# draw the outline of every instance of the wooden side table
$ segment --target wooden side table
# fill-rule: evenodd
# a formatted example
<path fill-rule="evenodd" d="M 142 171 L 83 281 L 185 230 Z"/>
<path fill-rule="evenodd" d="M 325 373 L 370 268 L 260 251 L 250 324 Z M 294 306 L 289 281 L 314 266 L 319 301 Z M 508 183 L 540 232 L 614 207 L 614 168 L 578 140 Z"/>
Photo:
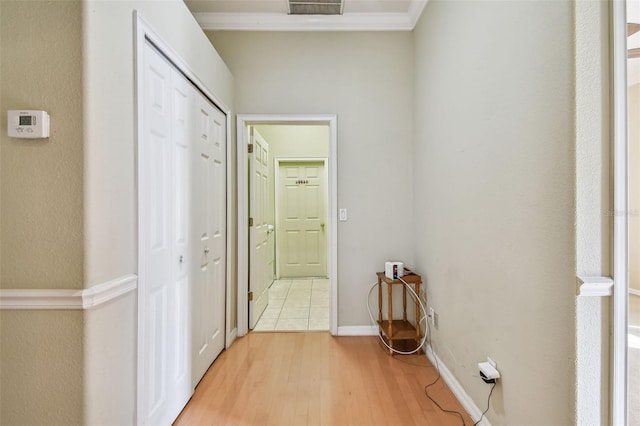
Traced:
<path fill-rule="evenodd" d="M 407 351 L 413 350 L 420 345 L 421 338 L 420 323 L 420 306 L 417 300 L 415 302 L 415 327 L 407 320 L 407 289 L 403 282 L 398 279 L 393 279 L 387 278 L 384 272 L 377 272 L 378 284 L 378 303 L 379 313 L 378 324 L 380 332 L 387 343 L 391 348 Z M 393 313 L 392 292 L 394 285 L 401 285 L 403 290 L 403 320 L 393 320 Z M 415 293 L 419 298 L 420 292 L 421 276 L 414 273 L 401 277 L 406 283 L 414 286 Z M 387 285 L 388 297 L 387 320 L 383 321 L 382 308 L 382 285 L 383 281 Z M 394 355 L 391 349 L 389 354 Z M 417 352 L 421 353 L 422 349 Z"/>

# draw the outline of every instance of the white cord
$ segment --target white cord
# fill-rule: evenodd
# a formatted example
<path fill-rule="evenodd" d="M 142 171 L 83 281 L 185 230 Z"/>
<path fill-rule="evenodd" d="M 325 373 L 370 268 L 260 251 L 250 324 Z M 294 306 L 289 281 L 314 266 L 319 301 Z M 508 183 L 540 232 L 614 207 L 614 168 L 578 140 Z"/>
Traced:
<path fill-rule="evenodd" d="M 383 344 L 391 351 L 398 354 L 404 355 L 408 355 L 413 354 L 419 351 L 424 345 L 426 341 L 428 334 L 426 329 L 422 340 L 417 348 L 409 352 L 405 351 L 401 351 L 393 348 L 386 343 L 380 332 L 378 332 L 378 336 Z M 418 301 L 421 311 L 425 314 L 419 319 L 419 324 L 423 321 L 428 317 L 426 310 L 420 298 L 411 287 L 408 283 L 401 278 L 398 279 L 402 282 L 406 288 L 408 288 L 413 298 Z M 369 315 L 372 323 L 379 327 L 378 322 L 374 318 L 372 312 L 371 313 L 370 300 L 371 294 L 374 288 L 378 287 L 378 282 L 375 282 L 370 289 L 368 294 L 367 301 L 367 306 Z"/>

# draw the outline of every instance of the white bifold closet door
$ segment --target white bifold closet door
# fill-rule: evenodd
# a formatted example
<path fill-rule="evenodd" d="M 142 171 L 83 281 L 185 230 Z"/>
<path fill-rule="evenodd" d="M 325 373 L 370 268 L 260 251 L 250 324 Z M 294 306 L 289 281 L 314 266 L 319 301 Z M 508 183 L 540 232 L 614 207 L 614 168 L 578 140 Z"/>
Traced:
<path fill-rule="evenodd" d="M 226 235 L 225 115 L 216 108 L 176 69 L 152 46 L 146 42 L 142 67 L 143 86 L 140 124 L 142 128 L 138 151 L 139 161 L 140 272 L 139 305 L 139 402 L 138 423 L 152 425 L 171 424 L 188 401 L 196 384 L 224 346 Z"/>
<path fill-rule="evenodd" d="M 196 131 L 194 163 L 193 167 L 194 175 L 194 223 L 195 237 L 193 311 L 193 319 L 195 326 L 193 330 L 193 384 L 196 385 L 214 360 L 224 347 L 225 338 L 226 240 L 226 116 L 202 95 L 196 97 L 195 127 Z"/>

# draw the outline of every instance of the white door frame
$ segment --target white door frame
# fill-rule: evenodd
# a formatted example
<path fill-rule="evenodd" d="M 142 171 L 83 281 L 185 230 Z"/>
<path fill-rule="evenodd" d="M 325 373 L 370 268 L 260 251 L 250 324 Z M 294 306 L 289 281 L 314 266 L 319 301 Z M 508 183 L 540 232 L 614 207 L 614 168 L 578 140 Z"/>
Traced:
<path fill-rule="evenodd" d="M 327 167 L 328 185 L 328 215 L 327 220 L 329 231 L 327 243 L 328 250 L 327 265 L 330 287 L 330 325 L 329 330 L 332 335 L 337 335 L 338 330 L 337 317 L 337 206 L 337 115 L 290 115 L 268 114 L 237 114 L 237 180 L 238 202 L 238 298 L 237 315 L 238 335 L 242 336 L 248 333 L 248 229 L 248 155 L 247 151 L 248 137 L 248 125 L 255 125 L 276 124 L 281 125 L 294 124 L 327 125 L 329 129 L 329 155 Z"/>
<path fill-rule="evenodd" d="M 226 267 L 225 338 L 225 347 L 229 347 L 235 337 L 235 330 L 230 330 L 231 320 L 231 264 L 230 260 L 231 248 L 231 223 L 232 211 L 229 196 L 231 192 L 231 111 L 221 99 L 214 95 L 198 77 L 187 63 L 181 57 L 145 20 L 138 12 L 134 10 L 134 38 L 135 94 L 136 114 L 134 121 L 136 132 L 135 148 L 137 160 L 137 196 L 136 205 L 138 221 L 136 225 L 138 244 L 138 296 L 146 287 L 145 277 L 142 273 L 146 254 L 142 251 L 145 245 L 138 243 L 147 237 L 140 228 L 140 221 L 145 219 L 140 217 L 140 204 L 144 199 L 143 195 L 150 189 L 140 186 L 141 167 L 141 161 L 138 155 L 138 147 L 143 137 L 143 127 L 141 122 L 144 118 L 143 99 L 144 82 L 142 78 L 144 48 L 145 40 L 149 40 L 159 51 L 207 97 L 225 114 L 227 130 L 226 141 L 227 148 L 226 159 L 227 163 L 226 182 L 226 203 L 227 219 L 226 228 L 227 232 L 226 245 Z M 146 316 L 146 304 L 138 297 L 137 307 L 138 311 L 137 316 L 138 321 L 137 352 L 137 424 L 143 424 L 140 420 L 142 397 L 147 391 L 141 384 L 145 383 L 141 376 L 144 370 L 141 365 L 145 361 L 140 358 L 147 338 L 140 328 L 140 320 Z"/>
<path fill-rule="evenodd" d="M 612 1 L 612 48 L 613 68 L 612 72 L 613 82 L 613 164 L 614 196 L 613 277 L 614 281 L 613 296 L 612 388 L 611 401 L 612 425 L 627 425 L 628 397 L 627 382 L 628 284 L 628 177 L 627 92 L 627 46 L 626 1 Z"/>
<path fill-rule="evenodd" d="M 302 163 L 322 163 L 325 171 L 324 182 L 325 187 L 327 190 L 324 196 L 325 200 L 325 204 L 324 208 L 326 217 L 329 218 L 328 199 L 328 173 L 326 173 L 328 160 L 326 157 L 307 157 L 301 158 L 283 157 L 274 158 L 274 183 L 275 187 L 274 196 L 274 207 L 275 211 L 274 218 L 276 229 L 279 222 L 279 192 L 280 174 L 279 172 L 281 163 L 301 162 Z M 275 247 L 276 254 L 279 253 L 279 246 L 280 242 L 279 237 L 279 232 L 276 232 Z M 279 262 L 276 255 L 275 264 L 276 262 L 276 279 L 280 278 Z M 327 240 L 326 242 L 327 252 L 326 258 L 328 262 L 329 254 L 329 245 Z M 328 263 L 327 266 L 327 275 L 328 273 Z"/>

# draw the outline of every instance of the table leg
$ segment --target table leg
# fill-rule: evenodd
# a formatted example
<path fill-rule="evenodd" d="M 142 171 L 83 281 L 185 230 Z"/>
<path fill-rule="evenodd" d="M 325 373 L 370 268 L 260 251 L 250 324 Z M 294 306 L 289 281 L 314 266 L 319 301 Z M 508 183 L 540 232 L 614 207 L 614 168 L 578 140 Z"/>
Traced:
<path fill-rule="evenodd" d="M 416 339 L 417 339 L 416 343 L 419 345 L 421 340 L 420 323 L 420 314 L 421 316 L 420 305 L 417 299 L 416 301 L 416 307 L 415 305 L 416 313 Z M 418 298 L 420 297 L 420 284 L 421 283 L 417 282 L 414 287 Z"/>
<path fill-rule="evenodd" d="M 407 289 L 405 284 L 403 282 L 402 286 L 403 292 L 403 321 L 407 322 Z"/>
<path fill-rule="evenodd" d="M 380 277 L 378 277 L 378 302 L 379 314 L 378 318 L 379 320 L 379 324 L 382 324 L 383 317 L 382 316 L 382 289 L 381 285 L 382 285 Z"/>
<path fill-rule="evenodd" d="M 392 285 L 387 283 L 388 293 L 388 332 L 387 334 L 390 347 L 393 348 L 393 335 L 392 326 L 393 316 L 392 309 L 393 311 L 392 304 Z M 393 354 L 392 349 L 390 349 L 390 353 Z"/>

